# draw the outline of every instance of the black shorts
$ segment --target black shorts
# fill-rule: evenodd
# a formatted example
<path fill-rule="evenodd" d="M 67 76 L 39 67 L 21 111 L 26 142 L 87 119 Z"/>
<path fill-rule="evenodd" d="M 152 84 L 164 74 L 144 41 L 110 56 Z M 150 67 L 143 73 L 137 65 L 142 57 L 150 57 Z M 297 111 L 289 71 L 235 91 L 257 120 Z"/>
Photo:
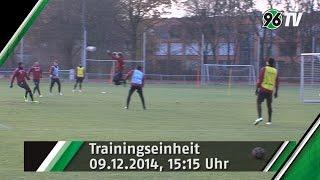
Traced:
<path fill-rule="evenodd" d="M 265 99 L 269 102 L 271 103 L 273 99 L 273 93 L 263 91 L 259 90 L 261 91 L 258 93 L 258 100 L 257 98 L 258 103 L 260 103 L 264 102 Z"/>
<path fill-rule="evenodd" d="M 56 83 L 60 84 L 60 79 L 58 78 L 51 78 L 51 82 L 52 84 Z"/>
<path fill-rule="evenodd" d="M 142 93 L 143 92 L 142 88 L 143 90 L 142 86 L 132 85 L 131 86 L 130 91 L 134 92 L 136 90 L 140 93 L 141 92 Z"/>
<path fill-rule="evenodd" d="M 116 82 L 117 81 L 121 81 L 123 79 L 123 75 L 121 71 L 116 73 L 115 73 L 113 77 L 113 81 Z"/>
<path fill-rule="evenodd" d="M 33 79 L 34 84 L 39 84 L 40 82 L 40 80 L 38 79 Z"/>
<path fill-rule="evenodd" d="M 18 82 L 18 84 L 17 82 L 18 86 L 26 90 L 26 91 L 30 91 L 31 90 L 29 86 L 26 82 Z"/>
<path fill-rule="evenodd" d="M 85 77 L 76 77 L 76 82 L 81 83 L 83 82 L 84 78 Z"/>

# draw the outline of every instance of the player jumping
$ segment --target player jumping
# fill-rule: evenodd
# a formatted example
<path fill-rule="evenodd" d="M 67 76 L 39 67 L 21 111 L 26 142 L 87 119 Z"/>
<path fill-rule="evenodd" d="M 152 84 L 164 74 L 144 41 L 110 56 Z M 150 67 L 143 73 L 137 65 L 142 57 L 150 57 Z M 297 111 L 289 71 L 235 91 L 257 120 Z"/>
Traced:
<path fill-rule="evenodd" d="M 20 62 L 18 63 L 18 67 L 14 70 L 13 75 L 11 79 L 10 89 L 11 87 L 12 89 L 15 79 L 17 79 L 17 85 L 22 88 L 25 89 L 25 93 L 24 100 L 26 102 L 28 102 L 28 93 L 30 97 L 32 103 L 38 102 L 39 101 L 34 101 L 33 95 L 31 90 L 28 84 L 27 83 L 26 79 L 29 80 L 30 80 L 26 72 L 23 68 L 23 64 L 24 63 Z"/>
<path fill-rule="evenodd" d="M 108 49 L 107 53 L 112 59 L 116 61 L 116 70 L 115 74 L 113 78 L 113 83 L 114 81 L 115 85 L 121 85 L 119 84 L 123 83 L 125 84 L 126 82 L 123 78 L 124 62 L 124 57 L 122 53 L 114 53 L 116 52 L 111 53 Z"/>
<path fill-rule="evenodd" d="M 144 111 L 146 109 L 145 102 L 143 94 L 144 78 L 144 74 L 142 71 L 142 70 L 141 66 L 136 66 L 138 67 L 134 70 L 130 71 L 127 75 L 126 79 L 129 79 L 127 78 L 131 77 L 131 87 L 128 95 L 125 109 L 129 109 L 129 106 L 132 94 L 137 90 L 138 93 L 140 97 L 143 107 Z"/>
<path fill-rule="evenodd" d="M 53 62 L 53 66 L 51 66 L 50 71 L 50 77 L 51 81 L 50 88 L 50 95 L 52 95 L 52 89 L 55 83 L 57 83 L 58 87 L 59 96 L 60 95 L 64 95 L 61 92 L 61 84 L 59 76 L 59 70 L 60 72 L 59 68 L 58 63 L 59 62 L 55 61 Z"/>
<path fill-rule="evenodd" d="M 75 92 L 78 85 L 79 83 L 79 92 L 82 92 L 82 85 L 85 75 L 85 69 L 80 63 L 76 70 L 76 82 L 74 86 L 73 92 Z"/>
<path fill-rule="evenodd" d="M 279 81 L 277 69 L 274 67 L 275 61 L 272 57 L 268 61 L 266 66 L 260 70 L 259 79 L 257 83 L 256 93 L 257 97 L 257 106 L 258 118 L 259 119 L 255 120 L 254 125 L 256 125 L 263 121 L 262 114 L 262 110 L 261 105 L 265 98 L 266 99 L 268 111 L 268 120 L 267 125 L 271 125 L 272 115 L 272 108 L 273 92 L 275 88 L 274 98 L 278 98 Z"/>
<path fill-rule="evenodd" d="M 42 77 L 42 71 L 39 65 L 39 62 L 35 61 L 37 62 L 34 62 L 34 64 L 30 69 L 28 73 L 28 76 L 32 75 L 33 81 L 35 86 L 33 90 L 33 94 L 35 94 L 37 90 L 39 97 L 44 97 L 41 95 L 40 88 L 40 80 Z"/>

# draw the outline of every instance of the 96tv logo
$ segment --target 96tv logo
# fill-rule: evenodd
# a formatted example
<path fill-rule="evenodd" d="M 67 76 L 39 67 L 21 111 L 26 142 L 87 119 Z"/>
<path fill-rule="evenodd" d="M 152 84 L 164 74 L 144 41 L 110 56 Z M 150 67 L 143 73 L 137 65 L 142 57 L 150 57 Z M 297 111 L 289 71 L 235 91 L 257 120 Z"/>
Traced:
<path fill-rule="evenodd" d="M 284 19 L 285 16 L 285 27 L 289 27 L 292 24 L 292 27 L 296 27 L 299 26 L 303 13 L 289 12 L 285 13 L 276 9 L 268 9 L 268 10 L 264 12 L 262 19 L 263 25 L 262 27 L 266 28 L 270 30 L 274 30 L 279 28 L 281 26 Z M 292 23 L 291 22 L 292 20 Z"/>

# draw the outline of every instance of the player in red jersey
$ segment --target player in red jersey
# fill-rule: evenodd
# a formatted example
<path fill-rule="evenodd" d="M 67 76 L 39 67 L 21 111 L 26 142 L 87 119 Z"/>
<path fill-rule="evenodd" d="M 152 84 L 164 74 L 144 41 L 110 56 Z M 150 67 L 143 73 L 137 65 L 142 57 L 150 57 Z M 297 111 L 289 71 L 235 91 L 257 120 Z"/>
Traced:
<path fill-rule="evenodd" d="M 15 80 L 16 78 L 18 86 L 24 89 L 25 89 L 25 97 L 24 95 L 25 102 L 28 102 L 28 93 L 32 102 L 36 102 L 38 101 L 34 101 L 33 95 L 31 90 L 29 86 L 26 81 L 27 80 L 25 79 L 30 80 L 26 72 L 23 68 L 23 63 L 19 61 L 18 66 L 14 71 L 11 80 L 10 88 L 12 88 Z"/>
<path fill-rule="evenodd" d="M 33 90 L 33 95 L 37 91 L 39 95 L 39 97 L 42 97 L 40 90 L 40 80 L 42 77 L 42 71 L 40 67 L 39 62 L 35 61 L 37 62 L 34 62 L 34 64 L 30 69 L 28 73 L 28 76 L 32 75 L 33 81 L 35 86 Z"/>
<path fill-rule="evenodd" d="M 119 84 L 123 83 L 125 84 L 126 82 L 123 78 L 124 62 L 124 57 L 122 53 L 120 52 L 118 53 L 114 52 L 112 53 L 108 50 L 107 52 L 110 57 L 111 57 L 113 61 L 114 59 L 116 62 L 116 70 L 115 74 L 113 78 L 113 83 L 114 81 L 115 85 L 121 85 Z"/>

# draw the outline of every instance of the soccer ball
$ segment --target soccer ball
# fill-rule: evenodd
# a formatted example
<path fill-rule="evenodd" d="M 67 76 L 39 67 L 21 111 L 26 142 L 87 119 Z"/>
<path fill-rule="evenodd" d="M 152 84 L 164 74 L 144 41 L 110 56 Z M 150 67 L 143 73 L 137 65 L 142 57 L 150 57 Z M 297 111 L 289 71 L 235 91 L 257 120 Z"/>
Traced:
<path fill-rule="evenodd" d="M 260 159 L 264 159 L 265 155 L 265 150 L 264 149 L 260 147 L 257 147 L 253 149 L 251 153 L 254 158 L 262 160 Z"/>
<path fill-rule="evenodd" d="M 92 52 L 96 51 L 96 47 L 92 46 L 88 46 L 86 49 L 87 51 Z"/>

